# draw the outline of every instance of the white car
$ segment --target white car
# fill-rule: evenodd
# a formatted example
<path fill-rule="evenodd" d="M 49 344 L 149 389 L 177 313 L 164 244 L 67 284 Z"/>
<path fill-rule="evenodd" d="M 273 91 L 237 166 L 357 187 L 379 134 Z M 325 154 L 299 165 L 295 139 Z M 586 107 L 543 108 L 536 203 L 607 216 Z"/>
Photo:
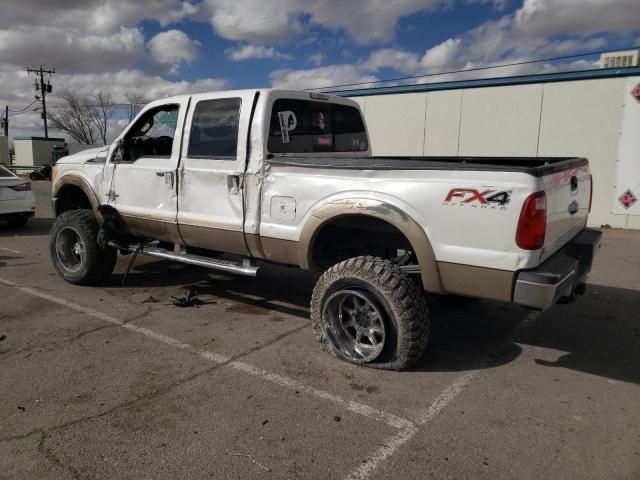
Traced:
<path fill-rule="evenodd" d="M 33 217 L 35 213 L 35 198 L 34 194 L 31 190 L 31 182 L 25 180 L 19 177 L 4 167 L 0 166 L 0 221 L 5 221 L 12 227 L 24 226 L 27 222 L 29 218 Z"/>

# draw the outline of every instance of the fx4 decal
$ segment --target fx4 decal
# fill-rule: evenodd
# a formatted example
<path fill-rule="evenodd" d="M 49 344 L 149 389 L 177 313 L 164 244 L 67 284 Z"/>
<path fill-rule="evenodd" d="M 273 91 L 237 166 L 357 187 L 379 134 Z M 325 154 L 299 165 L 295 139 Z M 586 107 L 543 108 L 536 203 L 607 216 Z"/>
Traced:
<path fill-rule="evenodd" d="M 512 190 L 506 190 L 500 191 L 492 189 L 481 190 L 466 188 L 455 188 L 450 190 L 448 194 L 444 200 L 443 205 L 461 206 L 469 205 L 473 207 L 489 208 L 496 209 L 494 208 L 506 209 L 511 199 Z"/>

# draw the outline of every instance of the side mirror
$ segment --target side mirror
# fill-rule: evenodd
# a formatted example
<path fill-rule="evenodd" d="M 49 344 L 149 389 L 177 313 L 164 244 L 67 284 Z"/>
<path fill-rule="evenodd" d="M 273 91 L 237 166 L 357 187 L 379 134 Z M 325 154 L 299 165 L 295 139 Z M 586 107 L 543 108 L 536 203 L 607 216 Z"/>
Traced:
<path fill-rule="evenodd" d="M 123 158 L 124 143 L 122 139 L 120 139 L 115 142 L 115 146 L 112 153 L 110 162 L 116 164 L 122 162 Z"/>

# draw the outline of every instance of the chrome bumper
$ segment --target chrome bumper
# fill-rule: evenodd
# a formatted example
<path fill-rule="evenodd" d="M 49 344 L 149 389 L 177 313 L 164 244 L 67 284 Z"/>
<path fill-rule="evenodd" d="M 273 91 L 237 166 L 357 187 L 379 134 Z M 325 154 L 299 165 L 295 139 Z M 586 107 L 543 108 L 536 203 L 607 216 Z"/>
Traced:
<path fill-rule="evenodd" d="M 584 229 L 565 246 L 536 268 L 531 270 L 522 271 L 517 274 L 513 296 L 514 303 L 531 308 L 543 310 L 548 308 L 556 303 L 573 300 L 576 293 L 584 292 L 585 277 L 591 269 L 593 258 L 601 240 L 602 233 L 594 229 Z"/>

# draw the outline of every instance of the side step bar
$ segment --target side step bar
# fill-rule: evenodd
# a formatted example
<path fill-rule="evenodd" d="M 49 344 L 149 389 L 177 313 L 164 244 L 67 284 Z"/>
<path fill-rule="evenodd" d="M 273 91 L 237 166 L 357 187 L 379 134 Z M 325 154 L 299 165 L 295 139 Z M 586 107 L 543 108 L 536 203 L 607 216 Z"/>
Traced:
<path fill-rule="evenodd" d="M 138 253 L 154 257 L 207 268 L 236 274 L 255 277 L 259 268 L 251 264 L 249 259 L 245 259 L 241 262 L 235 262 L 227 260 L 211 258 L 193 254 L 171 251 L 153 246 L 142 246 Z M 138 246 L 123 246 L 110 242 L 110 246 L 121 250 L 125 250 L 133 253 L 138 250 Z"/>

